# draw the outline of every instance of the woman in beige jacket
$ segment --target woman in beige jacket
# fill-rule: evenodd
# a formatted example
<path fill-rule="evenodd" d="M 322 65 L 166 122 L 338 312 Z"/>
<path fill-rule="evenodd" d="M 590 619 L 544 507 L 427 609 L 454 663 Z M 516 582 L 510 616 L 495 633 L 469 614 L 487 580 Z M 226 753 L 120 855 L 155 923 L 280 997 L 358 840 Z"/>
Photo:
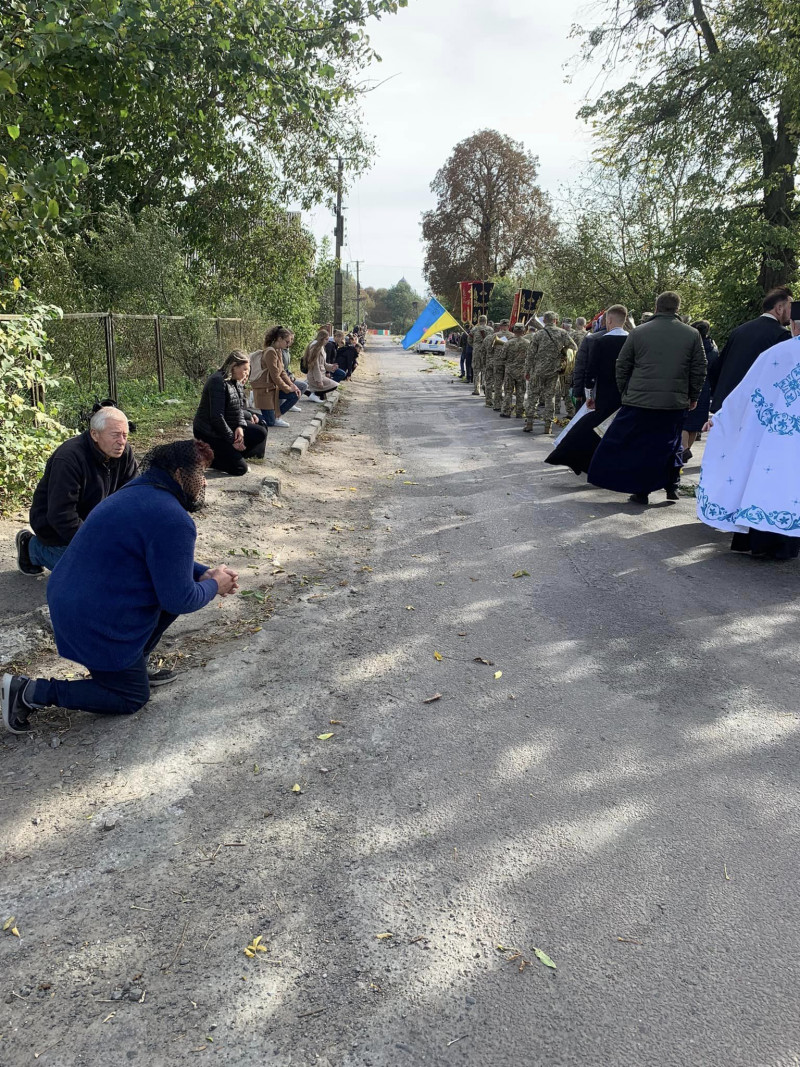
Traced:
<path fill-rule="evenodd" d="M 294 405 L 301 395 L 301 391 L 291 379 L 285 369 L 281 353 L 290 343 L 292 335 L 291 331 L 281 326 L 275 326 L 266 333 L 262 351 L 251 355 L 250 383 L 254 394 L 255 406 L 260 409 L 268 426 L 288 427 L 289 423 L 280 416 Z"/>
<path fill-rule="evenodd" d="M 329 336 L 328 330 L 323 328 L 318 331 L 316 337 L 307 347 L 303 356 L 307 369 L 307 383 L 310 394 L 310 399 L 320 403 L 325 394 L 338 387 L 338 383 L 326 375 L 330 372 L 338 371 L 338 364 L 328 364 L 325 359 L 325 345 Z"/>

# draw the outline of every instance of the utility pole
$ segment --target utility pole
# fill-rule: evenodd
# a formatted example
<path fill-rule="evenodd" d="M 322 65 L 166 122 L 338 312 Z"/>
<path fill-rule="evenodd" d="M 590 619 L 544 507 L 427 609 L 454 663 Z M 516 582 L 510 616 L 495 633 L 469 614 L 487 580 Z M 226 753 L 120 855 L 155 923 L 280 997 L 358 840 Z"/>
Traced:
<path fill-rule="evenodd" d="M 337 184 L 336 219 L 334 235 L 335 239 L 335 267 L 334 290 L 334 329 L 342 329 L 343 310 L 342 306 L 343 298 L 343 293 L 341 263 L 341 256 L 344 234 L 344 222 L 342 208 L 343 160 L 339 156 L 338 161 Z"/>
<path fill-rule="evenodd" d="M 360 276 L 360 264 L 362 261 L 355 260 L 356 272 L 356 325 L 360 326 L 362 320 L 360 311 L 361 299 Z"/>

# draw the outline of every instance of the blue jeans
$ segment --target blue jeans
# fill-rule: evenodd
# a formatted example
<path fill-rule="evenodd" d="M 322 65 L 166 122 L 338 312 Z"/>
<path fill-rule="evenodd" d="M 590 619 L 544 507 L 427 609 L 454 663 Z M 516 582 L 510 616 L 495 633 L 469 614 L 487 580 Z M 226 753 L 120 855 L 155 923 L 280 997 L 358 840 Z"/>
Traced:
<path fill-rule="evenodd" d="M 41 543 L 38 538 L 34 535 L 31 539 L 28 546 L 29 556 L 32 564 L 43 567 L 52 571 L 65 552 L 68 546 L 61 545 L 57 546 L 47 546 Z"/>
<path fill-rule="evenodd" d="M 132 714 L 145 705 L 149 699 L 150 691 L 147 669 L 147 657 L 157 644 L 164 632 L 177 616 L 161 611 L 158 622 L 139 659 L 128 669 L 113 671 L 102 671 L 90 668 L 91 680 L 65 681 L 52 679 L 37 679 L 25 695 L 29 703 L 39 706 L 57 706 L 67 709 L 110 714 Z"/>
<path fill-rule="evenodd" d="M 297 394 L 294 392 L 289 393 L 281 391 L 280 394 L 280 412 L 283 414 L 292 408 L 297 402 L 299 398 Z"/>
<path fill-rule="evenodd" d="M 345 379 L 347 376 L 347 372 L 343 368 L 339 368 L 329 374 L 330 378 L 338 383 Z"/>

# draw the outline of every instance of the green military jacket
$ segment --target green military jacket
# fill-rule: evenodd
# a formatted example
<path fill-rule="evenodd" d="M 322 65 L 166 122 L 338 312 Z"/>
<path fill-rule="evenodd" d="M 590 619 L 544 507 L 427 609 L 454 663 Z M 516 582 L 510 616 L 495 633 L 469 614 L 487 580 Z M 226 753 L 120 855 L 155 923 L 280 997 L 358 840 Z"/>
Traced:
<path fill-rule="evenodd" d="M 508 345 L 497 339 L 505 338 L 507 343 L 513 335 L 508 331 L 504 330 L 494 334 L 486 342 L 486 362 L 487 366 L 493 366 L 505 363 L 505 351 Z"/>
<path fill-rule="evenodd" d="M 505 347 L 504 352 L 505 364 L 507 372 L 515 376 L 520 378 L 524 375 L 526 363 L 530 342 L 526 336 L 520 336 L 514 335 Z"/>
<path fill-rule="evenodd" d="M 576 349 L 575 342 L 565 330 L 552 325 L 546 325 L 531 337 L 529 350 L 526 365 L 526 372 L 531 378 L 535 376 L 547 377 L 558 374 L 563 363 L 562 348 Z"/>

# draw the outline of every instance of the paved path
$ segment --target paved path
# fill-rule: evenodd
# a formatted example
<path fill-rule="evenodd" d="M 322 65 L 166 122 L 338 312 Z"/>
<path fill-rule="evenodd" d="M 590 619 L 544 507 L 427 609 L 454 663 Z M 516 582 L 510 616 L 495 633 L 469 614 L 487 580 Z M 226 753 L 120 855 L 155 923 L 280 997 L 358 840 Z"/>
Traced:
<path fill-rule="evenodd" d="M 169 757 L 186 757 L 165 784 L 162 809 L 143 814 L 135 861 L 154 916 L 173 892 L 192 892 L 192 927 L 166 975 L 150 964 L 153 1012 L 147 1019 L 136 1004 L 90 1032 L 115 1042 L 104 1062 L 194 1063 L 192 1047 L 221 1063 L 346 1067 L 575 1065 L 579 1067 L 789 1067 L 800 1062 L 798 856 L 797 564 L 768 565 L 728 553 L 726 540 L 694 521 L 692 500 L 641 510 L 541 462 L 547 441 L 498 416 L 418 358 L 385 345 L 369 357 L 381 376 L 352 386 L 347 427 L 374 460 L 377 480 L 342 495 L 365 539 L 354 557 L 353 585 L 275 617 L 258 652 L 217 664 L 165 724 L 148 708 L 124 757 L 138 774 L 158 728 L 159 760 L 147 773 L 164 776 Z M 193 842 L 252 841 L 221 853 L 215 868 L 171 864 Z M 129 906 L 98 871 L 91 890 L 109 902 L 103 937 Z M 270 952 L 253 964 L 242 955 L 246 934 L 264 933 Z M 184 924 L 176 918 L 162 934 L 165 965 Z M 322 531 L 321 552 L 336 555 L 336 538 Z M 553 972 L 534 955 L 538 948 L 556 961 Z M 64 1052 L 50 1063 L 87 1062 Z M 210 956 L 200 943 L 217 930 Z"/>

